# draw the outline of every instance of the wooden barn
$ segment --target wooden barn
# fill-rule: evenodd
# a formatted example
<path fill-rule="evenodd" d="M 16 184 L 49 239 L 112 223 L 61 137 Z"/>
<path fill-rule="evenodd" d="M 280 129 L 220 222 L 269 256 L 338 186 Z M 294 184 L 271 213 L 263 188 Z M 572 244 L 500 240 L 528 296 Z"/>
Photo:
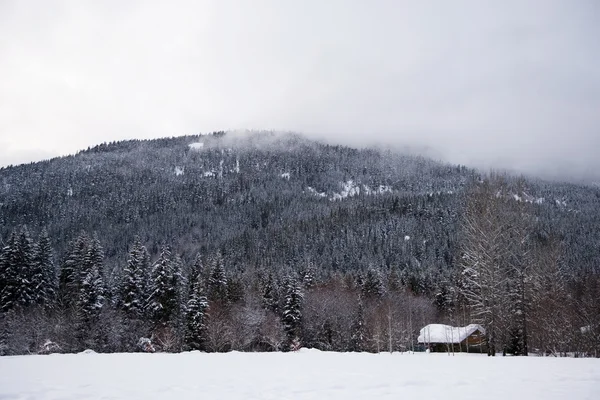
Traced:
<path fill-rule="evenodd" d="M 481 325 L 471 324 L 464 327 L 456 327 L 440 324 L 430 324 L 421 329 L 418 339 L 418 343 L 422 345 L 431 352 L 462 352 L 483 353 L 487 352 L 485 334 L 485 330 Z"/>

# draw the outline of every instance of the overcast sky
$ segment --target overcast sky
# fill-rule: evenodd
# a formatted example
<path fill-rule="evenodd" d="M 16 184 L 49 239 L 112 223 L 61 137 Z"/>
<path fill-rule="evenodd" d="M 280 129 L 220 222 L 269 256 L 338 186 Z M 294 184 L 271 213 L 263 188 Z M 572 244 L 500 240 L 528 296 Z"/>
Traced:
<path fill-rule="evenodd" d="M 68 1 L 0 0 L 0 165 L 33 161 L 73 152 L 93 144 L 121 139 L 161 137 L 228 129 L 266 129 L 298 131 L 344 143 L 428 146 L 433 154 L 452 162 L 487 167 L 492 166 L 549 175 L 565 170 L 569 176 L 600 175 L 600 2 L 596 0 L 470 1 L 231 0 L 197 1 Z"/>

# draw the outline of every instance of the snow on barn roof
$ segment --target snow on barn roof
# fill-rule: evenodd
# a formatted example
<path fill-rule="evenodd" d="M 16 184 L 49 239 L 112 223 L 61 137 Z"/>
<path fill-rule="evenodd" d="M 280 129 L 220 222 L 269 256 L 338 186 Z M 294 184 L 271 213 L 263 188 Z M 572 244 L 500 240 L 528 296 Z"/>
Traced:
<path fill-rule="evenodd" d="M 421 329 L 418 339 L 418 343 L 459 343 L 478 330 L 485 335 L 485 329 L 481 326 L 477 324 L 471 324 L 464 327 L 456 327 L 440 324 L 430 324 Z"/>

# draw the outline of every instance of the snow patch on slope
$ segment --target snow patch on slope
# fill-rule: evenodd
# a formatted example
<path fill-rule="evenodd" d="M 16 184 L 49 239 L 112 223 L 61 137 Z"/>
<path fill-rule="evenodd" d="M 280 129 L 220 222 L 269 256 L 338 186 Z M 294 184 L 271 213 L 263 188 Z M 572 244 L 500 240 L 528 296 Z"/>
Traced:
<path fill-rule="evenodd" d="M 372 189 L 369 186 L 365 185 L 363 185 L 365 194 L 370 195 L 375 195 L 387 193 L 392 193 L 393 189 L 389 186 L 385 185 L 380 185 L 379 187 Z"/>
<path fill-rule="evenodd" d="M 385 185 L 381 185 L 375 188 L 372 188 L 367 185 L 364 185 L 356 183 L 352 180 L 348 180 L 348 181 L 340 183 L 341 191 L 337 193 L 333 193 L 329 198 L 325 192 L 319 192 L 315 189 L 311 187 L 308 187 L 308 191 L 319 197 L 327 197 L 331 201 L 336 201 L 359 195 L 362 193 L 366 195 L 377 195 L 387 193 L 392 193 L 393 191 L 392 187 Z M 289 173 L 281 174 L 281 177 L 289 179 Z"/>
<path fill-rule="evenodd" d="M 327 197 L 327 194 L 323 192 L 319 192 L 315 189 L 314 188 L 309 186 L 310 187 L 307 187 L 308 192 L 309 192 L 314 195 L 318 197 Z"/>
<path fill-rule="evenodd" d="M 351 179 L 346 182 L 342 183 L 342 189 L 340 193 L 334 193 L 330 200 L 334 201 L 336 200 L 340 200 L 357 195 L 359 195 L 361 190 L 359 185 L 356 185 Z"/>

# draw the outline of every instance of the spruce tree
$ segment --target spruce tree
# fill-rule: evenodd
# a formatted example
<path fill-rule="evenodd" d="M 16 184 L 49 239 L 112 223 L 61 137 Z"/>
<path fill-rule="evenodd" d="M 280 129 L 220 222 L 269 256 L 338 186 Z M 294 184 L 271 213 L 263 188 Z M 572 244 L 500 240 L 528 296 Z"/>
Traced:
<path fill-rule="evenodd" d="M 126 266 L 123 271 L 121 279 L 119 304 L 122 310 L 131 318 L 142 318 L 144 310 L 146 289 L 145 268 L 145 257 L 147 253 L 139 238 L 136 237 L 135 241 L 129 255 Z"/>
<path fill-rule="evenodd" d="M 277 312 L 278 310 L 278 302 L 276 290 L 275 286 L 271 272 L 269 272 L 266 280 L 263 285 L 262 292 L 262 302 L 263 308 L 270 311 Z"/>
<path fill-rule="evenodd" d="M 48 308 L 52 308 L 55 302 L 57 293 L 56 282 L 56 272 L 54 267 L 52 250 L 49 237 L 45 229 L 43 230 L 35 247 L 33 260 L 32 285 L 34 296 L 33 302 L 38 305 Z"/>
<path fill-rule="evenodd" d="M 201 253 L 197 253 L 194 260 L 190 273 L 190 277 L 195 277 L 199 276 L 199 278 L 202 282 L 203 286 L 205 283 L 204 278 L 206 273 L 203 262 Z M 189 283 L 192 284 L 192 282 Z"/>
<path fill-rule="evenodd" d="M 368 270 L 362 286 L 362 292 L 366 298 L 381 298 L 384 293 L 383 285 L 379 271 L 378 271 L 373 268 L 369 268 Z"/>
<path fill-rule="evenodd" d="M 303 274 L 303 285 L 306 290 L 310 290 L 311 289 L 315 286 L 316 282 L 315 274 L 315 269 L 314 265 L 312 261 L 309 261 L 309 262 Z"/>
<path fill-rule="evenodd" d="M 173 265 L 169 248 L 164 246 L 159 257 L 152 269 L 150 284 L 150 294 L 148 299 L 147 308 L 150 318 L 155 325 L 166 325 L 171 322 L 178 306 L 177 299 L 177 289 L 173 286 L 174 280 L 174 276 Z"/>
<path fill-rule="evenodd" d="M 84 339 L 92 336 L 93 332 L 89 331 L 99 319 L 101 313 L 105 303 L 105 290 L 104 281 L 102 276 L 103 264 L 103 251 L 97 238 L 93 238 L 84 256 L 79 275 L 81 280 L 76 305 L 76 311 L 78 326 L 78 331 L 80 338 Z"/>
<path fill-rule="evenodd" d="M 209 297 L 210 301 L 226 305 L 228 297 L 228 283 L 224 265 L 223 258 L 220 251 L 213 256 L 211 261 L 212 267 L 208 283 Z"/>
<path fill-rule="evenodd" d="M 16 258 L 17 284 L 17 296 L 15 300 L 17 306 L 22 307 L 26 307 L 32 304 L 34 296 L 34 292 L 31 284 L 33 268 L 33 248 L 31 239 L 27 230 L 23 228 L 19 236 L 17 245 Z"/>
<path fill-rule="evenodd" d="M 79 291 L 82 281 L 85 277 L 80 272 L 84 267 L 84 263 L 90 240 L 86 233 L 82 233 L 75 240 L 70 243 L 64 260 L 62 263 L 59 276 L 59 298 L 62 306 L 66 308 L 70 308 L 74 307 L 79 295 Z"/>
<path fill-rule="evenodd" d="M 282 320 L 287 339 L 288 348 L 291 349 L 296 346 L 301 342 L 302 310 L 302 305 L 303 295 L 300 287 L 296 281 L 288 278 L 285 285 L 286 290 L 285 299 L 285 303 L 283 309 L 283 316 Z"/>
<path fill-rule="evenodd" d="M 18 288 L 17 251 L 17 244 L 18 240 L 17 235 L 14 231 L 10 237 L 7 243 L 2 250 L 0 257 L 0 310 L 4 312 L 8 311 L 14 307 L 16 303 Z"/>
<path fill-rule="evenodd" d="M 206 332 L 207 327 L 206 325 L 208 302 L 207 298 L 204 294 L 201 275 L 197 274 L 194 278 L 190 279 L 191 284 L 189 298 L 186 307 L 186 322 L 185 343 L 188 348 L 194 350 L 205 350 Z"/>

